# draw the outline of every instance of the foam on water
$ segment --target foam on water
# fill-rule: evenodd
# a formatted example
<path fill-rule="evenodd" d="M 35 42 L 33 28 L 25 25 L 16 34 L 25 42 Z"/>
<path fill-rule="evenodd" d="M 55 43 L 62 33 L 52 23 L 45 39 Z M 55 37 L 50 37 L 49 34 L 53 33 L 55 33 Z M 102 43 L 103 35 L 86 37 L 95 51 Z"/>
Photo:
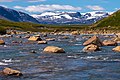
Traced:
<path fill-rule="evenodd" d="M 0 65 L 9 65 L 6 63 L 0 62 Z"/>
<path fill-rule="evenodd" d="M 20 62 L 20 60 L 16 60 L 8 59 L 3 59 L 2 61 L 7 63 L 16 62 Z"/>

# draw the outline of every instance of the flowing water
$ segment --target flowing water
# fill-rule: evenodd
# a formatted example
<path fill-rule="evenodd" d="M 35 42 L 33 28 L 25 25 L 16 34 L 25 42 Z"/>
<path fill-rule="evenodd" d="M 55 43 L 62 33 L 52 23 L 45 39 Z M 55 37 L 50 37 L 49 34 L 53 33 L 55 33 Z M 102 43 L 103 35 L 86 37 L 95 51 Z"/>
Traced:
<path fill-rule="evenodd" d="M 48 44 L 38 44 L 35 42 L 29 42 L 28 43 L 27 38 L 23 38 L 15 37 L 19 35 L 13 35 L 13 37 L 4 37 L 0 38 L 3 39 L 6 43 L 6 45 L 1 45 L 0 48 L 0 70 L 2 70 L 6 67 L 8 67 L 19 70 L 23 73 L 23 76 L 19 77 L 12 76 L 8 76 L 0 75 L 0 80 L 120 80 L 120 53 L 116 52 L 113 52 L 112 49 L 116 46 L 104 46 L 100 48 L 103 50 L 99 51 L 86 53 L 81 50 L 85 47 L 81 44 L 87 39 L 82 37 L 86 35 L 76 35 L 78 36 L 66 35 L 70 37 L 69 39 L 64 39 L 60 38 L 64 35 L 48 35 L 48 37 L 56 38 L 56 40 L 54 41 L 48 41 Z M 44 54 L 43 49 L 48 46 L 58 46 L 64 49 L 66 53 L 59 54 L 49 53 L 45 53 Z M 22 41 L 22 43 L 14 43 L 11 41 L 18 41 L 16 42 Z M 36 53 L 31 53 L 32 50 L 36 51 Z M 99 36 L 101 37 L 102 40 L 103 38 L 103 36 Z M 23 37 L 26 35 L 20 35 Z M 89 34 L 88 37 L 90 36 Z"/>

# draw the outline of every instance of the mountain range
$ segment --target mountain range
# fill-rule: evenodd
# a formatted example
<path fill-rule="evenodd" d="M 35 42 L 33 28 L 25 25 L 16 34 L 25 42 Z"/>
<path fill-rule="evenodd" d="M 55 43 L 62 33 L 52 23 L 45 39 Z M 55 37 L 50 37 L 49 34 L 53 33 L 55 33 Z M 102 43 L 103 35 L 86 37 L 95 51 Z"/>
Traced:
<path fill-rule="evenodd" d="M 97 21 L 109 16 L 111 13 L 107 12 L 100 11 L 88 12 L 84 13 L 76 12 L 57 12 L 59 11 L 54 12 L 48 11 L 49 12 L 44 12 L 40 14 L 36 15 L 37 14 L 33 15 L 30 15 L 37 19 L 40 23 L 45 24 L 92 24 L 96 22 L 97 22 Z"/>
<path fill-rule="evenodd" d="M 112 13 L 102 11 L 86 12 L 87 13 L 73 12 L 67 12 L 51 11 L 45 12 L 38 14 L 30 15 L 20 11 L 18 11 L 11 9 L 0 6 L 0 19 L 2 19 L 18 22 L 30 22 L 34 23 L 47 24 L 92 24 L 96 22 L 97 22 L 97 21 L 109 16 Z"/>

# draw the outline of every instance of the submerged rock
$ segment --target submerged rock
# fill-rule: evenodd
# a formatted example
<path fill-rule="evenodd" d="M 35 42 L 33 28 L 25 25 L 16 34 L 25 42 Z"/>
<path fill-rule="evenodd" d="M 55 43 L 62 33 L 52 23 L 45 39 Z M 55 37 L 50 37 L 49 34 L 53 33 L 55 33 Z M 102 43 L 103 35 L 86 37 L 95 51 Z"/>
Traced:
<path fill-rule="evenodd" d="M 31 53 L 36 53 L 36 51 L 35 50 L 31 50 L 30 54 Z"/>
<path fill-rule="evenodd" d="M 63 36 L 62 39 L 69 39 L 69 37 L 67 36 Z"/>
<path fill-rule="evenodd" d="M 97 45 L 98 46 L 102 46 L 102 42 L 100 40 L 97 36 L 94 36 L 92 37 L 83 43 L 84 46 L 91 44 Z"/>
<path fill-rule="evenodd" d="M 118 46 L 114 48 L 111 50 L 118 52 L 120 52 L 120 46 Z"/>
<path fill-rule="evenodd" d="M 100 49 L 97 45 L 91 44 L 83 48 L 83 51 L 86 52 L 91 52 L 100 50 Z"/>
<path fill-rule="evenodd" d="M 49 46 L 45 48 L 44 51 L 44 52 L 53 53 L 65 53 L 64 49 L 54 46 Z"/>
<path fill-rule="evenodd" d="M 10 77 L 10 75 L 17 76 L 22 76 L 22 73 L 20 71 L 9 68 L 5 68 L 3 71 L 3 72 L 5 75 L 9 75 Z"/>
<path fill-rule="evenodd" d="M 117 42 L 110 40 L 104 40 L 103 43 L 104 46 L 116 46 L 117 44 Z"/>
<path fill-rule="evenodd" d="M 49 38 L 47 39 L 45 40 L 47 41 L 55 41 L 55 38 Z"/>

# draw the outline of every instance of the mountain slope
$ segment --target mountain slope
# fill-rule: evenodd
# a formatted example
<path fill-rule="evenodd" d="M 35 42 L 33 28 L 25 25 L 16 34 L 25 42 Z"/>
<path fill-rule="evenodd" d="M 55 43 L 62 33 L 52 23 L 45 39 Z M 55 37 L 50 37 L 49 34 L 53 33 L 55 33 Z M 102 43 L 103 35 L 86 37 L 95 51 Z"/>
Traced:
<path fill-rule="evenodd" d="M 118 10 L 118 11 L 114 13 L 108 17 L 103 19 L 99 21 L 92 26 L 96 27 L 102 27 L 115 28 L 119 28 L 120 30 L 120 10 Z"/>
<path fill-rule="evenodd" d="M 36 30 L 37 31 L 36 27 L 41 27 L 42 25 L 28 22 L 15 22 L 6 20 L 0 19 L 0 28 L 9 29 L 16 29 L 28 31 L 30 30 L 31 31 L 35 31 Z"/>
<path fill-rule="evenodd" d="M 29 15 L 25 13 L 11 9 L 0 6 L 0 19 L 3 19 L 17 22 L 29 22 L 38 23 L 38 21 L 36 19 Z"/>

